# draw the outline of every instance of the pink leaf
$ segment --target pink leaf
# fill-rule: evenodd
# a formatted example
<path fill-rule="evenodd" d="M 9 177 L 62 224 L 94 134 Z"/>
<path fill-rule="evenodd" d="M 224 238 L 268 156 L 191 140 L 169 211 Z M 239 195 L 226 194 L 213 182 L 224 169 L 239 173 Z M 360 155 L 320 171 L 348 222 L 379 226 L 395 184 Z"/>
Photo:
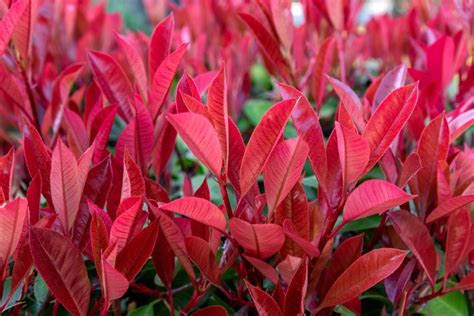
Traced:
<path fill-rule="evenodd" d="M 148 49 L 148 55 L 150 78 L 154 78 L 156 72 L 160 65 L 169 54 L 171 45 L 172 35 L 175 23 L 173 14 L 170 14 L 157 25 L 154 30 L 151 36 Z"/>
<path fill-rule="evenodd" d="M 429 215 L 426 219 L 426 223 L 430 223 L 441 218 L 451 214 L 453 212 L 474 202 L 474 195 L 465 195 L 463 196 L 456 196 L 449 199 L 438 205 Z"/>
<path fill-rule="evenodd" d="M 369 180 L 364 182 L 359 186 L 349 195 L 344 208 L 343 216 L 344 222 L 348 222 L 357 219 L 380 213 L 412 200 L 414 196 L 408 194 L 396 186 L 384 180 Z"/>

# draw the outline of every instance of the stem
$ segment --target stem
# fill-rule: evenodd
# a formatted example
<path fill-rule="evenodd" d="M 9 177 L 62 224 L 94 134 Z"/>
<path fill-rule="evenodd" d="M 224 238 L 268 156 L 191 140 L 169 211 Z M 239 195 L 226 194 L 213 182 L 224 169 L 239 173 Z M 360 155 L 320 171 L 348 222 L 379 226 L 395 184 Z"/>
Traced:
<path fill-rule="evenodd" d="M 120 316 L 122 315 L 120 309 L 120 301 L 121 300 L 117 299 L 113 301 L 113 311 L 115 316 Z"/>
<path fill-rule="evenodd" d="M 29 80 L 25 70 L 23 66 L 17 61 L 24 83 L 26 87 L 28 97 L 32 111 L 33 117 L 33 121 L 34 125 L 39 132 L 41 131 L 40 127 L 39 118 L 36 105 L 34 98 L 33 91 L 29 82 Z"/>
<path fill-rule="evenodd" d="M 57 316 L 58 311 L 59 307 L 59 303 L 56 297 L 53 307 L 52 316 Z"/>
<path fill-rule="evenodd" d="M 169 303 L 170 315 L 174 315 L 175 314 L 174 309 L 174 303 L 173 294 L 170 288 L 168 291 L 168 299 Z"/>
<path fill-rule="evenodd" d="M 225 177 L 223 177 L 217 182 L 219 182 L 219 186 L 220 190 L 229 219 L 231 219 L 233 216 L 231 205 L 228 194 L 227 189 L 227 185 L 225 181 Z"/>

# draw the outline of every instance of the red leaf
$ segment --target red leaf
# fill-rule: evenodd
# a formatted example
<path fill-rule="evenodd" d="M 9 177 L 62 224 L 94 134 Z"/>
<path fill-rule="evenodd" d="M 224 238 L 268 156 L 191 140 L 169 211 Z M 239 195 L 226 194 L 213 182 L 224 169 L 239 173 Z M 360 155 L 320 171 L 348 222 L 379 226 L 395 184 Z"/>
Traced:
<path fill-rule="evenodd" d="M 365 138 L 354 132 L 348 129 L 336 122 L 336 128 L 338 147 L 339 159 L 341 164 L 344 187 L 353 184 L 360 179 L 364 172 L 370 157 L 370 150 L 369 145 Z"/>
<path fill-rule="evenodd" d="M 90 51 L 88 55 L 89 62 L 97 83 L 105 96 L 110 103 L 118 105 L 119 113 L 127 122 L 131 120 L 133 115 L 132 114 L 131 102 L 133 102 L 133 89 L 124 71 L 113 57 L 105 53 L 100 52 Z"/>
<path fill-rule="evenodd" d="M 334 36 L 330 36 L 324 40 L 319 49 L 316 57 L 316 61 L 314 65 L 312 77 L 312 92 L 318 111 L 320 110 L 323 104 L 323 100 L 326 92 L 327 80 L 326 74 L 329 71 L 333 57 L 333 52 L 336 41 Z"/>
<path fill-rule="evenodd" d="M 145 196 L 145 183 L 141 171 L 137 165 L 132 159 L 126 150 L 124 160 L 124 167 L 123 176 L 121 197 L 120 199 L 121 201 L 126 198 L 134 196 Z"/>
<path fill-rule="evenodd" d="M 246 149 L 242 161 L 240 172 L 240 183 L 242 197 L 249 191 L 256 181 L 260 173 L 265 166 L 271 154 L 282 134 L 286 123 L 294 107 L 298 100 L 290 99 L 275 104 L 263 117 L 253 132 Z"/>
<path fill-rule="evenodd" d="M 240 168 L 242 160 L 244 155 L 245 149 L 245 144 L 238 128 L 234 121 L 229 117 L 229 153 L 228 174 L 228 178 L 234 189 L 240 195 Z"/>
<path fill-rule="evenodd" d="M 86 268 L 84 264 L 80 250 L 68 239 L 51 230 L 42 228 L 32 227 L 30 230 L 30 243 L 32 255 L 35 265 L 51 292 L 66 309 L 71 313 L 75 315 L 86 315 L 89 306 L 90 292 L 90 285 Z"/>
<path fill-rule="evenodd" d="M 338 246 L 336 250 L 332 255 L 329 261 L 325 270 L 321 275 L 319 283 L 320 292 L 323 298 L 326 295 L 329 289 L 339 276 L 356 260 L 361 256 L 362 249 L 363 243 L 363 235 L 361 234 L 349 238 L 345 240 Z"/>
<path fill-rule="evenodd" d="M 215 316 L 228 316 L 228 314 L 226 310 L 223 306 L 213 305 L 214 306 L 209 306 L 199 310 L 193 313 L 192 316 L 206 316 L 210 315 Z"/>
<path fill-rule="evenodd" d="M 93 126 L 96 122 L 100 124 L 100 126 L 94 136 L 95 150 L 93 158 L 93 163 L 97 164 L 105 158 L 109 154 L 107 148 L 106 148 L 111 130 L 113 125 L 115 116 L 117 111 L 117 106 L 109 106 L 100 111 L 94 120 Z"/>
<path fill-rule="evenodd" d="M 375 93 L 372 106 L 372 110 L 375 110 L 387 95 L 388 95 L 396 89 L 402 87 L 405 82 L 407 74 L 407 69 L 406 65 L 400 65 L 387 73 L 383 78 L 378 86 L 377 90 Z"/>
<path fill-rule="evenodd" d="M 225 174 L 227 174 L 229 154 L 229 131 L 228 114 L 227 91 L 227 87 L 225 70 L 225 66 L 222 66 L 220 71 L 210 85 L 208 93 L 208 106 L 209 114 L 216 130 L 221 147 L 223 157 Z"/>
<path fill-rule="evenodd" d="M 143 62 L 139 53 L 127 37 L 121 35 L 117 33 L 115 33 L 116 38 L 120 48 L 122 51 L 127 61 L 129 68 L 133 75 L 141 96 L 145 101 L 147 97 L 147 77 L 145 69 Z"/>
<path fill-rule="evenodd" d="M 474 272 L 471 272 L 465 276 L 455 287 L 460 290 L 473 290 L 474 288 Z"/>
<path fill-rule="evenodd" d="M 398 186 L 402 188 L 406 186 L 410 180 L 414 177 L 421 168 L 421 161 L 419 156 L 415 153 L 411 153 L 406 159 L 398 176 L 397 183 Z"/>
<path fill-rule="evenodd" d="M 306 239 L 302 238 L 291 221 L 287 219 L 286 218 L 283 224 L 283 230 L 286 236 L 289 238 L 305 251 L 305 253 L 310 257 L 318 257 L 320 253 L 317 247 Z"/>
<path fill-rule="evenodd" d="M 278 274 L 272 266 L 264 261 L 244 254 L 242 254 L 243 259 L 244 258 L 248 261 L 264 276 L 268 279 L 274 284 L 277 285 L 279 277 Z"/>
<path fill-rule="evenodd" d="M 387 213 L 395 230 L 403 241 L 413 253 L 424 269 L 432 285 L 434 285 L 437 266 L 437 254 L 429 231 L 425 225 L 414 215 L 410 214 L 408 211 L 400 210 L 401 211 Z"/>
<path fill-rule="evenodd" d="M 291 114 L 292 120 L 298 133 L 309 146 L 309 159 L 319 183 L 323 184 L 325 180 L 327 167 L 323 132 L 319 122 L 319 118 L 304 95 L 299 91 L 291 86 L 280 83 L 277 83 L 282 98 L 286 100 L 292 98 L 300 98 Z"/>
<path fill-rule="evenodd" d="M 284 311 L 284 315 L 288 316 L 299 315 L 305 315 L 305 309 L 304 302 L 306 294 L 308 278 L 308 269 L 306 263 L 302 263 L 299 268 L 294 275 L 289 284 L 287 292 L 285 298 Z"/>
<path fill-rule="evenodd" d="M 141 229 L 143 225 L 145 213 L 141 210 L 142 202 L 142 197 L 130 197 L 130 198 L 123 200 L 119 208 L 128 206 L 122 213 L 118 214 L 118 216 L 113 223 L 111 228 L 110 235 L 110 240 L 109 245 L 117 247 L 117 252 L 120 253 L 121 251 L 128 243 Z"/>
<path fill-rule="evenodd" d="M 143 172 L 147 171 L 147 165 L 151 157 L 154 141 L 154 131 L 153 122 L 149 113 L 146 109 L 141 101 L 137 99 L 135 103 L 136 111 L 134 118 L 123 131 L 119 138 L 116 148 L 116 156 L 120 161 L 123 157 L 125 150 L 128 150 Z"/>
<path fill-rule="evenodd" d="M 3 275 L 3 269 L 7 269 L 10 256 L 12 256 L 19 243 L 25 221 L 27 219 L 28 211 L 27 200 L 19 198 L 0 207 L 0 262 L 5 265 L 0 264 L 0 275 Z"/>
<path fill-rule="evenodd" d="M 195 197 L 184 197 L 163 205 L 160 205 L 160 209 L 177 213 L 188 217 L 201 223 L 217 229 L 222 232 L 225 232 L 226 226 L 226 220 L 224 215 L 222 211 L 216 206 L 210 202 L 204 199 Z"/>
<path fill-rule="evenodd" d="M 0 22 L 0 57 L 4 53 L 8 46 L 10 40 L 23 14 L 29 5 L 30 0 L 21 0 L 13 3 L 10 9 L 5 14 Z"/>
<path fill-rule="evenodd" d="M 430 122 L 424 129 L 420 137 L 418 144 L 417 152 L 420 158 L 422 167 L 418 173 L 416 178 L 417 182 L 419 198 L 418 198 L 421 211 L 424 219 L 427 210 L 435 195 L 435 186 L 438 163 L 439 160 L 446 160 L 447 158 L 449 146 L 449 128 L 444 114 L 442 114 Z"/>
<path fill-rule="evenodd" d="M 380 159 L 399 134 L 409 119 L 415 108 L 418 98 L 418 88 L 417 84 L 411 84 L 397 89 L 390 93 L 381 103 L 369 120 L 363 134 L 364 138 L 368 141 L 371 151 L 371 156 L 368 164 L 366 170 L 370 170 Z"/>
<path fill-rule="evenodd" d="M 466 250 L 468 250 L 468 246 L 473 247 L 469 245 L 471 228 L 471 218 L 469 212 L 464 208 L 452 214 L 449 219 L 448 224 L 446 246 L 445 272 L 444 277 L 445 282 L 451 273 L 455 272 L 462 260 L 466 254 Z"/>
<path fill-rule="evenodd" d="M 182 44 L 172 53 L 166 57 L 163 61 L 159 66 L 153 77 L 152 83 L 150 91 L 149 102 L 149 109 L 152 115 L 152 119 L 155 120 L 160 111 L 160 110 L 166 99 L 170 87 L 181 60 L 186 52 L 187 44 Z"/>
<path fill-rule="evenodd" d="M 182 232 L 176 224 L 171 218 L 164 214 L 159 211 L 158 217 L 160 228 L 160 234 L 163 234 L 171 249 L 178 259 L 182 266 L 193 282 L 195 282 L 196 277 L 191 263 L 188 258 L 186 249 L 185 240 Z"/>
<path fill-rule="evenodd" d="M 385 289 L 387 293 L 388 298 L 390 299 L 392 303 L 396 303 L 400 298 L 400 296 L 404 290 L 410 280 L 411 276 L 416 265 L 416 260 L 409 260 L 406 265 L 401 265 L 394 273 L 385 279 L 384 283 Z"/>
<path fill-rule="evenodd" d="M 70 234 L 71 230 L 73 227 L 76 216 L 79 210 L 79 205 L 82 193 L 82 189 L 78 167 L 76 159 L 68 147 L 67 148 L 59 138 L 52 155 L 50 180 L 51 182 L 51 191 L 54 208 L 63 226 L 63 230 L 66 235 Z"/>
<path fill-rule="evenodd" d="M 211 123 L 206 118 L 201 115 L 189 112 L 172 115 L 167 115 L 166 118 L 174 127 L 195 156 L 218 178 L 220 176 L 222 165 L 222 153 L 218 137 Z"/>
<path fill-rule="evenodd" d="M 41 193 L 41 176 L 38 172 L 33 178 L 29 184 L 27 192 L 26 197 L 28 201 L 28 206 L 30 215 L 29 218 L 29 223 L 32 225 L 36 224 L 39 221 L 40 217 Z"/>
<path fill-rule="evenodd" d="M 176 131 L 173 127 L 168 120 L 160 117 L 157 121 L 158 128 L 158 137 L 155 141 L 155 146 L 152 155 L 152 164 L 156 177 L 161 176 L 166 169 L 167 164 L 171 156 L 174 149 L 177 135 Z M 176 106 L 172 105 L 168 110 L 168 113 L 176 113 Z"/>
<path fill-rule="evenodd" d="M 24 152 L 26 164 L 31 177 L 34 177 L 38 173 L 40 173 L 42 182 L 41 186 L 42 192 L 50 205 L 52 204 L 50 184 L 51 162 L 51 155 L 48 149 L 45 145 L 40 135 L 33 125 L 26 123 L 23 130 L 24 138 Z"/>
<path fill-rule="evenodd" d="M 252 285 L 246 280 L 245 281 L 246 285 L 249 291 L 251 297 L 260 316 L 284 316 L 279 306 L 273 298 L 267 293 Z"/>
<path fill-rule="evenodd" d="M 173 14 L 170 14 L 157 25 L 154 30 L 151 36 L 148 49 L 148 55 L 150 78 L 154 78 L 156 72 L 160 65 L 165 59 L 169 54 L 171 45 L 172 35 L 175 23 Z"/>
<path fill-rule="evenodd" d="M 117 270 L 102 256 L 101 262 L 102 268 L 101 278 L 102 286 L 102 291 L 103 295 L 107 302 L 109 302 L 119 298 L 123 296 L 127 290 L 129 285 L 129 281 Z"/>
<path fill-rule="evenodd" d="M 249 14 L 243 13 L 239 13 L 239 15 L 249 27 L 251 29 L 255 36 L 262 52 L 266 59 L 272 62 L 276 70 L 285 82 L 287 83 L 291 82 L 291 78 L 290 69 L 287 62 L 281 53 L 280 49 L 279 44 L 276 40 L 271 33 L 268 32 L 265 28 L 256 18 Z"/>
<path fill-rule="evenodd" d="M 191 236 L 185 238 L 185 242 L 188 255 L 191 259 L 210 282 L 219 287 L 221 286 L 220 275 L 220 270 L 215 258 L 215 255 L 212 251 L 208 243 L 204 240 L 198 237 Z"/>
<path fill-rule="evenodd" d="M 3 193 L 4 197 L 4 201 L 0 195 L 0 204 L 6 201 L 9 201 L 13 192 L 11 192 L 12 185 L 13 179 L 13 174 L 15 163 L 15 151 L 12 147 L 6 155 L 0 157 L 0 189 Z"/>
<path fill-rule="evenodd" d="M 345 222 L 381 213 L 396 206 L 403 204 L 413 199 L 415 197 L 408 194 L 396 186 L 384 180 L 368 180 L 359 185 L 349 196 L 346 202 L 343 214 L 344 223 Z"/>
<path fill-rule="evenodd" d="M 229 227 L 231 234 L 243 248 L 247 251 L 249 255 L 265 259 L 271 256 L 281 249 L 285 240 L 285 236 L 280 226 L 273 224 L 251 224 L 236 218 L 232 218 L 229 223 Z"/>
<path fill-rule="evenodd" d="M 474 195 L 465 195 L 461 196 L 456 196 L 449 199 L 438 205 L 429 215 L 426 219 L 426 223 L 430 223 L 434 221 L 444 217 L 459 209 L 468 205 L 474 201 Z"/>
<path fill-rule="evenodd" d="M 348 113 L 350 113 L 352 119 L 359 132 L 365 131 L 366 124 L 364 119 L 362 115 L 362 105 L 358 97 L 352 89 L 342 82 L 334 78 L 328 76 L 328 80 L 329 80 L 340 99 L 340 102 Z"/>
<path fill-rule="evenodd" d="M 297 183 L 276 210 L 275 215 L 275 223 L 281 226 L 283 226 L 285 219 L 289 219 L 294 224 L 299 236 L 306 240 L 310 239 L 309 228 L 309 207 L 305 191 L 301 183 Z M 294 256 L 302 256 L 303 252 L 293 241 L 287 238 L 284 246 L 282 250 L 282 254 L 283 256 L 288 253 Z"/>
<path fill-rule="evenodd" d="M 102 277 L 102 253 L 105 252 L 108 247 L 109 243 L 109 232 L 105 223 L 101 216 L 100 217 L 99 212 L 104 212 L 94 204 L 90 202 L 88 204 L 92 217 L 90 223 L 90 239 L 93 257 L 94 262 L 98 275 Z"/>
<path fill-rule="evenodd" d="M 123 250 L 118 255 L 116 261 L 116 269 L 122 273 L 129 281 L 133 280 L 143 267 L 152 254 L 158 235 L 158 221 L 156 220 L 141 231 L 127 243 Z"/>
<path fill-rule="evenodd" d="M 275 209 L 284 199 L 289 193 L 298 180 L 299 178 L 308 154 L 309 148 L 307 144 L 299 137 L 298 138 L 290 139 L 282 142 L 277 145 L 272 152 L 263 172 L 264 174 L 264 182 L 266 193 L 265 193 L 269 209 L 267 217 L 271 218 Z"/>
<path fill-rule="evenodd" d="M 322 303 L 320 304 L 319 309 L 345 303 L 358 296 L 390 275 L 401 265 L 406 255 L 406 251 L 390 248 L 383 248 L 374 250 L 362 256 L 356 260 L 338 277 L 329 290 Z"/>

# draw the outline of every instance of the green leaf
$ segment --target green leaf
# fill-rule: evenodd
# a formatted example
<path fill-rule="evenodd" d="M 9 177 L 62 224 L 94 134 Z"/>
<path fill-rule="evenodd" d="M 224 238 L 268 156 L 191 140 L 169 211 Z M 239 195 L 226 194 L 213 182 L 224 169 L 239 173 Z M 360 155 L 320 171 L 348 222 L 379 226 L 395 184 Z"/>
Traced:
<path fill-rule="evenodd" d="M 380 216 L 378 215 L 375 215 L 353 221 L 346 224 L 341 230 L 341 232 L 354 232 L 363 231 L 371 229 L 377 228 L 380 222 Z"/>
<path fill-rule="evenodd" d="M 439 316 L 449 315 L 452 316 L 468 316 L 468 309 L 465 297 L 461 292 L 455 291 L 441 297 L 438 297 L 429 301 L 423 309 L 421 313 L 422 315 Z"/>
<path fill-rule="evenodd" d="M 42 303 L 46 301 L 48 297 L 48 288 L 40 274 L 38 274 L 35 279 L 34 284 L 34 295 L 36 299 L 37 303 Z"/>
<path fill-rule="evenodd" d="M 23 285 L 21 283 L 20 287 L 19 285 L 6 305 L 3 311 L 5 311 L 15 306 L 18 300 L 21 298 L 22 290 Z M 3 294 L 1 298 L 0 305 L 1 306 L 4 304 L 10 293 L 11 289 L 11 277 L 7 277 L 9 278 L 6 278 L 3 284 Z"/>
<path fill-rule="evenodd" d="M 249 120 L 254 127 L 258 124 L 262 117 L 273 104 L 272 102 L 267 100 L 261 99 L 250 99 L 245 103 L 244 108 L 244 112 L 246 116 Z"/>

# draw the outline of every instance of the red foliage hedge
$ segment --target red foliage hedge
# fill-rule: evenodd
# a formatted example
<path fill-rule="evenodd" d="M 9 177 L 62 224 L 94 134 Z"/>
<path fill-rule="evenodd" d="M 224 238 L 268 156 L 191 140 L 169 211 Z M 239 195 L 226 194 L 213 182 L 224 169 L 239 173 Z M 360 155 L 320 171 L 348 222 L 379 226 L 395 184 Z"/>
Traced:
<path fill-rule="evenodd" d="M 356 22 L 362 1 L 301 0 L 305 21 L 297 26 L 293 24 L 289 0 L 203 1 L 183 0 L 181 5 L 167 3 L 172 12 L 165 17 L 161 1 L 143 1 L 154 30 L 150 36 L 140 31 L 124 31 L 119 14 L 107 12 L 104 1 L 0 0 L 0 249 L 1 311 L 14 314 L 70 313 L 74 315 L 105 315 L 109 312 L 160 313 L 206 315 L 248 314 L 277 315 L 331 314 L 334 309 L 342 313 L 442 313 L 433 302 L 455 294 L 461 297 L 461 312 L 470 307 L 462 293 L 474 289 L 472 203 L 474 199 L 474 158 L 473 143 L 474 101 L 473 30 L 474 12 L 469 1 L 413 1 L 403 15 L 373 17 L 365 26 Z M 274 103 L 260 119 L 262 105 Z"/>

